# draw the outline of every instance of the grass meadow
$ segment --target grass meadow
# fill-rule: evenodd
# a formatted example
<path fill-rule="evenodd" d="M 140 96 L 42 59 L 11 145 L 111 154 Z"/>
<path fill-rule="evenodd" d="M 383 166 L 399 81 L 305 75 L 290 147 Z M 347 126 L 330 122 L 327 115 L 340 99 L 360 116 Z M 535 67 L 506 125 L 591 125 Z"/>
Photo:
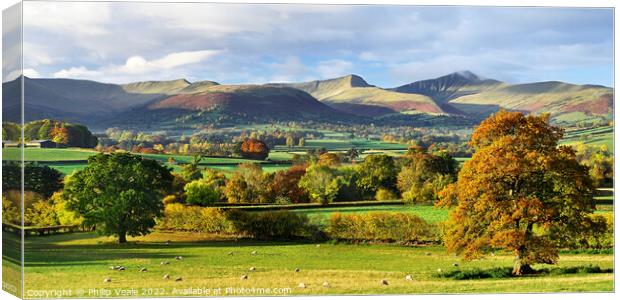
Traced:
<path fill-rule="evenodd" d="M 183 289 L 202 287 L 211 289 L 222 288 L 263 288 L 278 289 L 286 295 L 343 294 L 402 294 L 421 293 L 430 294 L 463 293 L 613 291 L 613 273 L 530 276 L 521 278 L 458 280 L 437 277 L 438 271 L 447 272 L 457 269 L 511 267 L 513 257 L 506 252 L 467 263 L 445 253 L 442 246 L 409 247 L 394 245 L 361 245 L 325 243 L 321 244 L 297 242 L 263 242 L 193 233 L 155 232 L 147 236 L 129 239 L 129 244 L 117 245 L 113 238 L 99 237 L 92 233 L 76 233 L 28 237 L 26 241 L 25 268 L 26 289 L 52 289 L 61 286 L 74 291 L 74 296 L 80 289 L 87 297 L 90 290 L 107 289 L 114 294 L 114 289 L 135 289 L 138 296 L 179 296 Z M 592 264 L 605 268 L 613 268 L 613 256 L 597 254 L 562 254 L 559 264 L 549 268 L 565 268 Z M 15 236 L 4 234 L 4 242 L 14 243 Z M 125 266 L 125 271 L 109 270 L 114 265 Z M 246 295 L 266 295 L 257 290 L 250 291 Z M 105 283 L 103 278 L 111 278 L 111 282 Z M 410 274 L 414 280 L 404 280 Z M 550 267 L 536 264 L 535 268 Z M 183 260 L 175 260 L 176 256 L 182 256 Z M 138 272 L 142 268 L 147 268 L 147 272 Z M 248 275 L 246 280 L 241 279 L 241 275 Z M 299 288 L 300 283 L 304 283 L 306 288 Z M 167 273 L 172 279 L 163 279 Z M 389 285 L 380 284 L 385 279 Z M 322 286 L 325 281 L 329 287 Z"/>

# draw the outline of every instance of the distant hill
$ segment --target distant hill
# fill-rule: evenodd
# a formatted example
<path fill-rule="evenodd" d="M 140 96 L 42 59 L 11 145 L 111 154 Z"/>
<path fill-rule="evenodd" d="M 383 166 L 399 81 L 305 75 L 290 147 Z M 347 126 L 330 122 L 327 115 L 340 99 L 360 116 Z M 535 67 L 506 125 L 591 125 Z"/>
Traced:
<path fill-rule="evenodd" d="M 62 79 L 32 79 L 24 76 L 24 104 L 26 121 L 45 119 L 60 119 L 82 123 L 94 121 L 112 114 L 121 112 L 134 107 L 140 106 L 164 96 L 160 94 L 138 94 L 125 91 L 121 85 L 109 84 L 86 80 Z M 20 77 L 14 81 L 3 83 L 3 116 L 5 121 L 20 122 Z"/>
<path fill-rule="evenodd" d="M 501 108 L 532 113 L 550 113 L 553 121 L 560 123 L 572 123 L 584 120 L 599 119 L 611 119 L 613 107 L 613 89 L 608 87 L 593 85 L 577 85 L 554 81 L 512 85 L 491 79 L 483 79 L 473 73 L 465 71 L 451 74 L 433 79 L 415 82 L 392 89 L 401 92 L 425 95 L 431 97 L 446 112 L 468 116 L 477 119 L 482 119 Z"/>
<path fill-rule="evenodd" d="M 371 122 L 379 124 L 422 126 L 449 125 L 471 125 L 501 108 L 532 113 L 549 112 L 555 123 L 570 124 L 585 121 L 611 120 L 613 113 L 613 88 L 594 85 L 578 85 L 554 81 L 523 84 L 510 84 L 491 79 L 485 79 L 466 71 L 427 80 L 418 81 L 395 88 L 387 89 L 371 85 L 361 77 L 356 75 L 298 83 L 272 83 L 261 85 L 222 85 L 213 81 L 190 82 L 184 79 L 165 81 L 146 81 L 118 85 L 86 80 L 62 79 L 24 79 L 26 122 L 41 119 L 54 119 L 84 124 L 95 129 L 128 125 L 155 128 L 163 124 L 173 127 L 177 124 L 256 122 L 275 120 L 291 120 L 341 122 Z M 19 80 L 3 83 L 3 116 L 6 121 L 19 122 L 21 112 Z"/>
<path fill-rule="evenodd" d="M 203 91 L 196 93 L 175 95 L 152 103 L 147 106 L 148 110 L 167 109 L 178 109 L 194 111 L 217 111 L 221 113 L 227 113 L 242 114 L 250 116 L 264 116 L 276 119 L 283 119 L 283 117 L 302 118 L 338 117 L 339 112 L 318 101 L 310 95 L 300 90 L 286 87 L 251 85 L 211 85 L 201 89 Z"/>
<path fill-rule="evenodd" d="M 445 112 L 430 98 L 424 95 L 396 92 L 369 85 L 364 79 L 359 76 L 353 74 L 337 78 L 300 83 L 282 84 L 272 84 L 270 85 L 293 87 L 307 92 L 319 100 L 335 108 L 348 113 L 370 117 L 375 117 L 396 112 L 401 112 L 414 111 L 433 114 L 441 114 Z"/>
<path fill-rule="evenodd" d="M 168 95 L 175 94 L 188 87 L 191 83 L 184 79 L 176 79 L 178 80 L 162 81 L 149 81 L 137 82 L 126 84 L 121 85 L 124 91 L 129 93 L 142 94 L 163 94 Z"/>

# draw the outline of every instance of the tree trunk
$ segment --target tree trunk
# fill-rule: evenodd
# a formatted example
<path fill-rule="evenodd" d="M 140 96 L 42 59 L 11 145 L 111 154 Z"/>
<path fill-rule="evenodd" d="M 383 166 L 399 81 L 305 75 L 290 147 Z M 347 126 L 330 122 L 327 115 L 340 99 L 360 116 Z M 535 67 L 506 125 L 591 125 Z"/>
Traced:
<path fill-rule="evenodd" d="M 520 276 L 526 274 L 530 274 L 534 272 L 534 271 L 529 264 L 525 263 L 524 262 L 522 256 L 523 258 L 523 251 L 521 250 L 517 250 L 517 253 L 515 257 L 515 262 L 512 273 L 513 276 Z"/>
<path fill-rule="evenodd" d="M 118 234 L 118 243 L 121 244 L 125 243 L 127 242 L 126 237 L 126 233 L 124 232 L 122 232 Z"/>

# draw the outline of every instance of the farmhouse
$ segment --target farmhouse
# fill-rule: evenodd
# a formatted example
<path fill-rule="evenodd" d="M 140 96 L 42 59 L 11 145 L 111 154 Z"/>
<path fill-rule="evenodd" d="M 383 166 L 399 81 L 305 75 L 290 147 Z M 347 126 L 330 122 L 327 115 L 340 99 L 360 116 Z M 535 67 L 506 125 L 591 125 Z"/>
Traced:
<path fill-rule="evenodd" d="M 26 140 L 25 147 L 38 148 L 55 148 L 59 146 L 58 144 L 48 140 L 32 140 L 31 141 L 27 141 Z"/>
<path fill-rule="evenodd" d="M 10 140 L 4 141 L 3 139 L 2 143 L 2 147 L 5 148 L 13 147 L 17 147 L 19 146 L 19 142 L 15 141 L 8 141 Z"/>
<path fill-rule="evenodd" d="M 37 148 L 51 148 L 64 147 L 64 146 L 48 140 L 33 140 L 29 141 L 25 141 L 24 147 Z M 2 141 L 2 147 L 5 148 L 15 148 L 20 146 L 22 144 L 18 141 Z"/>

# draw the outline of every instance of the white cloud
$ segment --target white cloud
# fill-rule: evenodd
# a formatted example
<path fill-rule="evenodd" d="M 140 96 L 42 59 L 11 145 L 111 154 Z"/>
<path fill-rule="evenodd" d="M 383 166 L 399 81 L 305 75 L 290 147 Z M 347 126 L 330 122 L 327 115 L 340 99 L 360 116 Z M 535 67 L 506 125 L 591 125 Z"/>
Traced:
<path fill-rule="evenodd" d="M 120 82 L 127 80 L 133 76 L 142 75 L 152 76 L 144 78 L 145 80 L 151 78 L 160 76 L 167 71 L 174 70 L 181 67 L 202 62 L 224 51 L 218 50 L 201 50 L 199 51 L 187 51 L 172 53 L 158 59 L 148 60 L 140 56 L 133 56 L 127 59 L 124 65 L 110 65 L 102 67 L 98 69 L 89 69 L 84 66 L 74 67 L 59 70 L 52 75 L 57 78 L 78 78 L 87 79 L 106 80 L 110 82 Z"/>
<path fill-rule="evenodd" d="M 321 77 L 323 79 L 337 77 L 349 74 L 353 68 L 353 63 L 343 60 L 337 59 L 333 59 L 335 60 L 320 61 L 316 68 L 318 73 Z"/>
<path fill-rule="evenodd" d="M 28 69 L 24 69 L 23 72 L 24 76 L 32 78 L 37 78 L 41 77 L 40 73 L 36 70 L 31 68 L 26 68 Z"/>
<path fill-rule="evenodd" d="M 73 67 L 67 69 L 63 69 L 58 71 L 53 74 L 53 77 L 60 78 L 95 78 L 103 75 L 100 71 L 90 70 L 83 66 Z"/>
<path fill-rule="evenodd" d="M 282 62 L 274 63 L 270 64 L 270 69 L 272 70 L 272 74 L 270 81 L 275 82 L 289 82 L 296 81 L 300 79 L 300 77 L 306 76 L 310 70 L 298 57 L 294 56 L 289 56 Z"/>
<path fill-rule="evenodd" d="M 37 27 L 49 30 L 61 31 L 67 34 L 75 35 L 94 36 L 108 33 L 106 26 L 111 20 L 110 3 L 100 2 L 65 2 L 61 3 L 55 2 L 27 2 L 23 2 L 23 21 L 25 27 Z"/>
<path fill-rule="evenodd" d="M 161 58 L 152 60 L 147 60 L 140 56 L 133 56 L 128 59 L 124 65 L 120 66 L 115 66 L 108 68 L 111 70 L 117 70 L 122 73 L 131 74 L 142 74 L 156 71 L 172 69 L 181 66 L 201 62 L 223 52 L 220 50 L 202 50 L 200 51 L 188 51 L 173 53 L 167 55 Z"/>

